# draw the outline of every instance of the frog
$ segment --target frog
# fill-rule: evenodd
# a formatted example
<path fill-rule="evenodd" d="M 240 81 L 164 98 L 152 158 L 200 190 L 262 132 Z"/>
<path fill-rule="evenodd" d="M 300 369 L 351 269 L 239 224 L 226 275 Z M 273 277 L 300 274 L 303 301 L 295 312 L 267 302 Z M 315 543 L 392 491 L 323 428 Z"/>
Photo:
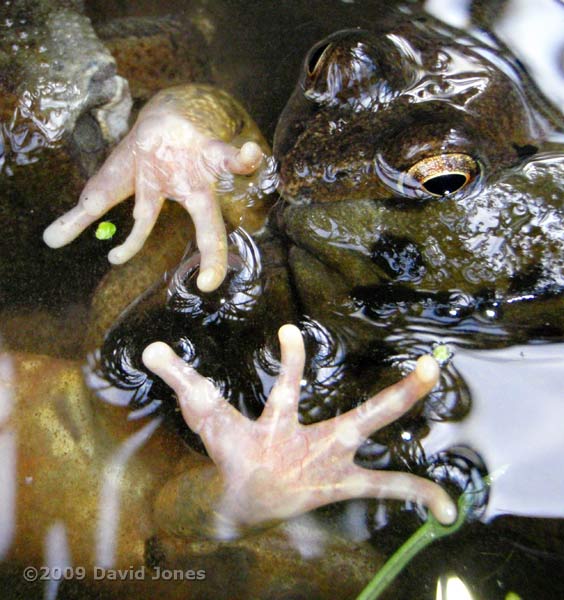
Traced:
<path fill-rule="evenodd" d="M 542 291 L 545 297 L 557 292 L 562 281 L 558 228 L 543 229 L 542 223 L 558 221 L 559 157 L 548 154 L 551 142 L 559 137 L 541 102 L 535 106 L 517 81 L 526 76 L 499 51 L 494 60 L 491 50 L 468 37 L 441 51 L 434 50 L 446 33 L 440 28 L 416 23 L 383 35 L 359 31 L 341 32 L 309 53 L 299 84 L 282 116 L 274 140 L 274 155 L 279 163 L 279 191 L 283 201 L 268 227 L 286 242 L 289 267 L 298 295 L 283 304 L 302 304 L 310 315 L 353 322 L 346 316 L 362 312 L 370 317 L 392 306 L 402 319 L 407 311 L 434 311 L 438 317 L 456 320 L 477 310 L 514 310 L 515 300 Z M 553 179 L 553 197 L 528 198 L 523 189 L 542 179 Z M 371 82 L 379 68 L 401 80 Z M 507 107 L 502 120 L 491 108 L 502 96 Z M 217 272 L 226 273 L 225 233 L 221 232 L 222 263 Z M 538 153 L 542 142 L 547 149 L 546 159 L 533 162 L 531 156 Z M 372 142 L 380 144 L 377 154 L 369 152 Z M 391 65 L 402 64 L 398 76 Z M 47 237 L 58 227 L 57 223 L 47 230 Z M 432 231 L 419 227 L 424 221 Z M 512 71 L 513 80 L 502 71 Z"/>
<path fill-rule="evenodd" d="M 310 426 L 358 406 L 401 375 L 425 347 L 417 337 L 395 345 L 386 338 L 404 323 L 436 320 L 455 328 L 479 311 L 518 311 L 512 306 L 533 296 L 551 301 L 559 295 L 563 283 L 561 208 L 557 186 L 562 168 L 559 154 L 549 154 L 563 134 L 541 97 L 531 98 L 532 85 L 518 64 L 500 48 L 463 34 L 454 41 L 446 27 L 427 20 L 413 20 L 382 30 L 342 30 L 315 44 L 306 56 L 299 81 L 280 118 L 273 145 L 279 199 L 262 227 L 251 235 L 239 226 L 227 238 L 219 216 L 220 195 L 212 187 L 212 179 L 192 174 L 175 137 L 181 126 L 172 127 L 170 142 L 161 128 L 146 132 L 144 118 L 175 104 L 162 92 L 148 106 L 135 127 L 85 189 L 77 207 L 46 229 L 45 241 L 52 246 L 66 244 L 132 190 L 131 177 L 137 177 L 136 212 L 144 232 L 134 229 L 127 242 L 135 251 L 146 238 L 167 193 L 189 211 L 206 210 L 207 222 L 195 215 L 196 240 L 177 269 L 127 308 L 104 338 L 94 373 L 129 394 L 134 410 L 154 406 L 179 418 L 176 398 L 183 395 L 184 385 L 176 380 L 176 395 L 148 370 L 143 351 L 154 342 L 168 342 L 185 361 L 214 382 L 216 392 L 244 414 L 259 418 L 268 402 L 279 359 L 277 334 L 285 323 L 299 323 L 310 357 L 300 395 L 300 422 Z M 201 160 L 217 175 L 218 187 L 246 172 L 251 189 L 271 178 L 271 164 L 259 165 L 264 146 L 232 145 L 197 122 L 198 133 L 221 148 L 211 161 L 203 151 Z M 142 168 L 146 147 L 153 148 L 157 169 L 168 172 L 163 162 L 176 155 L 187 193 L 176 193 Z M 550 197 L 523 192 L 532 179 L 554 178 Z M 142 214 L 146 186 L 155 193 L 148 227 Z M 188 443 L 198 446 L 198 438 L 185 428 L 186 414 L 179 422 Z M 252 154 L 244 170 L 232 160 Z M 206 452 L 214 456 L 214 441 L 205 441 Z M 437 417 L 438 401 L 425 418 Z M 167 93 L 180 95 L 197 92 L 175 89 Z M 202 192 L 208 198 L 205 210 L 199 204 Z M 209 239 L 217 244 L 210 260 Z M 125 181 L 129 187 L 124 194 L 117 183 Z M 171 365 L 174 356 L 161 347 Z M 199 87 L 206 99 L 212 89 Z M 503 114 L 492 109 L 503 102 Z"/>
<path fill-rule="evenodd" d="M 523 185 L 517 175 L 513 181 L 518 199 L 508 197 L 505 181 L 539 151 L 539 144 L 559 137 L 542 115 L 524 101 L 523 92 L 501 74 L 501 62 L 483 60 L 487 49 L 462 36 L 461 45 L 439 48 L 433 35 L 423 42 L 413 31 L 399 29 L 380 38 L 353 31 L 339 34 L 313 49 L 299 86 L 281 117 L 281 125 L 274 141 L 275 154 L 283 157 L 280 168 L 281 186 L 289 204 L 283 214 L 284 230 L 294 244 L 289 256 L 302 300 L 311 314 L 318 314 L 320 297 L 330 299 L 332 312 L 354 312 L 373 295 L 375 299 L 386 296 L 393 305 L 411 292 L 411 302 L 441 304 L 440 295 L 449 295 L 448 308 L 473 307 L 489 298 L 503 305 L 522 293 L 525 279 L 528 293 L 562 289 L 562 266 L 559 262 L 559 233 L 538 230 L 538 238 L 530 233 L 536 227 L 539 204 L 531 198 L 528 211 L 521 205 Z M 558 175 L 550 199 L 545 199 L 542 210 L 555 216 L 559 210 Z M 298 274 L 316 272 L 306 266 L 311 262 L 328 272 L 320 280 Z M 504 114 L 493 112 L 493 106 L 504 98 Z M 376 73 L 387 73 L 391 62 L 396 66 L 393 76 L 377 77 Z M 337 282 L 329 292 L 322 292 L 322 281 Z M 558 155 L 547 169 L 560 172 Z M 515 212 L 524 216 L 523 229 L 517 219 L 506 215 Z M 332 71 L 339 60 L 344 61 L 337 76 Z M 344 296 L 337 308 L 334 298 Z"/>
<path fill-rule="evenodd" d="M 562 266 L 558 258 L 558 230 L 548 231 L 537 223 L 558 221 L 559 155 L 550 156 L 550 144 L 562 136 L 541 98 L 532 99 L 521 82 L 527 76 L 495 46 L 481 45 L 468 36 L 437 52 L 445 29 L 414 23 L 389 32 L 345 31 L 324 41 L 310 51 L 299 84 L 283 112 L 274 136 L 274 156 L 279 165 L 279 192 L 285 207 L 278 211 L 278 225 L 271 219 L 270 230 L 278 229 L 292 247 L 290 263 L 295 279 L 303 268 L 308 274 L 299 280 L 300 301 L 308 304 L 308 298 L 325 295 L 307 262 L 309 253 L 339 275 L 328 280 L 345 280 L 349 299 L 352 288 L 365 295 L 368 287 L 374 295 L 414 292 L 421 300 L 442 294 L 450 307 L 474 307 L 489 296 L 495 302 L 508 304 L 526 288 L 528 292 L 557 290 L 562 283 Z M 544 178 L 554 180 L 552 198 L 523 199 L 524 187 Z M 120 199 L 116 197 L 101 203 L 84 222 L 73 226 L 65 215 L 65 227 L 74 228 L 73 237 Z M 60 219 L 47 229 L 44 239 L 52 246 L 63 245 L 73 239 L 62 232 Z M 222 255 L 213 284 L 206 287 L 207 292 L 217 288 L 226 274 L 225 231 L 218 232 Z M 207 204 L 215 206 L 211 222 L 219 226 L 217 201 L 210 197 Z M 502 97 L 507 107 L 502 116 L 492 110 Z M 546 147 L 544 160 L 531 161 L 542 143 Z M 432 235 L 418 227 L 422 220 L 432 229 Z M 315 299 L 307 310 L 324 310 Z M 510 200 L 509 185 L 519 191 Z M 333 302 L 336 290 L 324 293 Z M 530 236 L 531 229 L 539 229 L 538 236 Z M 506 212 L 519 214 L 514 221 Z M 356 240 L 347 247 L 347 236 Z M 110 188 L 113 181 L 103 172 Z M 83 197 L 92 189 L 87 185 Z"/>
<path fill-rule="evenodd" d="M 380 317 L 401 314 L 474 306 L 467 296 L 483 299 L 482 288 L 492 280 L 493 267 L 470 279 L 462 275 L 470 260 L 467 252 L 451 269 L 434 244 L 419 251 L 435 214 L 440 236 L 453 229 L 459 217 L 472 234 L 473 221 L 464 219 L 466 203 L 480 200 L 488 189 L 502 188 L 513 175 L 512 191 L 526 182 L 526 161 L 557 134 L 541 110 L 532 109 L 518 83 L 517 68 L 504 57 L 494 69 L 487 47 L 469 37 L 456 44 L 439 27 L 416 21 L 379 35 L 365 30 L 342 31 L 316 45 L 305 58 L 301 80 L 282 117 L 273 143 L 281 198 L 265 225 L 250 235 L 241 228 L 217 235 L 213 277 L 200 279 L 200 257 L 207 251 L 191 243 L 181 264 L 130 306 L 104 338 L 100 354 L 86 370 L 90 387 L 131 407 L 143 419 L 155 408 L 171 423 L 180 418 L 181 436 L 189 446 L 199 447 L 193 433 L 201 433 L 207 453 L 225 470 L 219 474 L 233 486 L 239 483 L 236 468 L 245 461 L 229 460 L 220 437 L 206 434 L 204 429 L 225 426 L 201 414 L 200 397 L 207 399 L 213 415 L 229 415 L 225 429 L 242 429 L 240 413 L 252 416 L 260 427 L 262 416 L 282 412 L 281 428 L 289 427 L 299 409 L 301 426 L 314 428 L 362 409 L 385 383 L 409 366 L 382 342 Z M 187 492 L 196 479 L 180 471 L 163 485 L 155 508 L 162 536 L 156 540 L 161 556 L 179 540 L 193 535 Z M 258 525 L 253 519 L 270 480 L 253 480 L 246 513 L 237 506 L 212 505 L 211 516 L 230 526 Z M 557 251 L 550 258 L 540 250 L 541 263 L 547 268 L 522 295 L 558 292 L 559 280 Z M 438 373 L 425 359 L 408 381 L 420 383 L 418 391 L 408 395 L 405 411 L 437 381 Z M 514 304 L 512 282 L 523 265 L 503 264 L 496 293 Z M 116 198 L 97 203 L 90 213 L 86 194 L 78 208 L 83 218 L 78 229 L 97 220 Z M 401 121 L 394 118 L 396 108 L 410 126 L 421 125 L 423 143 L 401 143 Z M 388 138 L 396 143 L 371 160 L 365 157 L 390 118 Z M 272 163 L 253 152 L 247 167 L 269 181 Z M 228 160 L 243 148 L 221 146 L 218 171 L 230 180 Z M 279 395 L 275 381 L 278 371 L 290 372 L 290 397 Z M 432 482 L 426 481 L 442 501 L 444 523 L 453 519 L 452 505 Z M 120 161 L 110 157 L 101 172 L 113 170 L 117 181 L 125 180 Z M 505 121 L 497 123 L 492 109 L 502 97 L 509 104 Z M 63 216 L 46 236 L 56 246 L 66 222 Z M 525 244 L 529 232 L 513 227 L 511 242 Z M 489 199 L 498 215 L 507 208 L 495 193 Z M 554 161 L 547 160 L 548 169 L 531 167 L 533 176 L 545 177 Z M 268 524 L 281 518 L 278 509 L 263 512 Z M 204 476 L 203 495 L 214 496 L 211 481 Z M 459 131 L 447 125 L 453 116 L 465 126 Z M 416 241 L 397 239 L 404 229 L 414 235 Z M 455 216 L 443 223 L 439 217 L 451 207 Z M 214 187 L 206 193 L 210 204 L 218 201 Z M 429 51 L 449 40 L 443 55 Z M 304 336 L 309 363 L 302 366 Z M 433 77 L 426 78 L 428 65 L 437 65 Z M 355 144 L 330 145 L 340 137 Z M 544 221 L 554 223 L 557 205 Z M 362 463 L 375 468 L 368 451 Z M 473 141 L 485 139 L 475 156 Z M 290 328 L 284 323 L 298 323 L 302 333 Z M 464 238 L 447 240 L 464 247 Z M 412 360 L 422 349 L 410 347 Z M 348 431 L 356 449 L 359 437 Z M 387 226 L 381 234 L 374 222 Z M 540 231 L 546 240 L 552 232 Z M 460 63 L 470 66 L 459 72 Z"/>

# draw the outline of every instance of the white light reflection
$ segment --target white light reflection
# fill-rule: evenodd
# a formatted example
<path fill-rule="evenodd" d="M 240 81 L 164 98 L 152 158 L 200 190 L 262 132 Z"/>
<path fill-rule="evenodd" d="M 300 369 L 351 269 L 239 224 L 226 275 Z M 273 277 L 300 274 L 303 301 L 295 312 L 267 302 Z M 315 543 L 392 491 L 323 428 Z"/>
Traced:
<path fill-rule="evenodd" d="M 127 417 L 127 421 L 137 420 L 148 416 L 157 410 L 161 405 L 163 401 L 155 399 L 153 400 L 145 406 L 129 413 Z"/>
<path fill-rule="evenodd" d="M 354 500 L 347 503 L 342 519 L 343 528 L 347 533 L 348 538 L 355 542 L 361 542 L 370 538 L 370 532 L 368 528 L 367 519 L 366 503 L 362 500 Z"/>
<path fill-rule="evenodd" d="M 464 28 L 470 24 L 470 10 L 471 0 L 427 0 L 424 6 L 425 10 L 436 18 L 441 20 L 449 25 L 453 27 Z"/>
<path fill-rule="evenodd" d="M 138 371 L 137 385 L 131 389 L 121 389 L 113 385 L 102 375 L 97 371 L 97 366 L 100 362 L 100 350 L 87 355 L 87 364 L 83 368 L 83 375 L 86 386 L 96 394 L 97 398 L 106 403 L 115 406 L 125 407 L 134 402 L 137 397 L 143 397 L 151 384 L 149 380 L 144 373 Z M 125 366 L 133 373 L 133 368 L 128 362 Z"/>
<path fill-rule="evenodd" d="M 49 529 L 46 536 L 44 548 L 45 564 L 51 577 L 45 581 L 44 600 L 55 600 L 57 596 L 58 590 L 60 583 L 64 578 L 65 569 L 69 569 L 72 565 L 65 524 L 59 521 L 52 525 Z"/>
<path fill-rule="evenodd" d="M 457 575 L 443 575 L 438 578 L 437 585 L 436 600 L 475 600 L 464 582 Z"/>
<path fill-rule="evenodd" d="M 316 519 L 313 515 L 307 514 L 290 520 L 283 524 L 284 531 L 293 547 L 298 551 L 303 559 L 310 559 L 322 556 L 327 542 L 328 534 L 318 523 Z"/>
<path fill-rule="evenodd" d="M 564 344 L 517 346 L 505 349 L 484 351 L 460 349 L 456 350 L 452 363 L 469 388 L 472 400 L 471 412 L 461 423 L 436 422 L 422 444 L 428 457 L 454 446 L 467 446 L 479 453 L 493 479 L 486 511 L 482 518 L 486 522 L 499 515 L 506 514 L 536 517 L 564 518 L 564 471 L 559 467 L 558 458 L 564 455 L 564 437 L 561 432 L 564 421 L 564 406 L 562 384 L 564 369 Z"/>
<path fill-rule="evenodd" d="M 562 62 L 564 43 L 564 4 L 558 0 L 508 0 L 492 24 L 493 31 L 525 65 L 536 83 L 551 102 L 560 110 L 564 105 L 564 66 Z M 479 31 L 473 30 L 470 15 L 471 0 L 426 0 L 424 7 L 427 12 L 436 18 L 452 26 L 471 31 L 480 38 Z M 498 67 L 503 65 L 503 61 L 494 61 Z"/>
<path fill-rule="evenodd" d="M 9 354 L 1 354 L 0 359 L 0 560 L 4 559 L 10 548 L 15 530 L 16 496 L 16 434 L 10 422 L 14 401 L 14 370 L 12 358 Z"/>
<path fill-rule="evenodd" d="M 158 418 L 153 420 L 123 442 L 108 461 L 105 467 L 99 498 L 98 520 L 96 530 L 96 564 L 102 567 L 109 568 L 115 564 L 115 560 L 120 511 L 120 496 L 127 463 L 131 458 L 149 439 L 160 424 L 162 419 Z"/>
<path fill-rule="evenodd" d="M 556 0 L 510 0 L 504 8 L 501 16 L 495 24 L 494 29 L 499 36 L 524 63 L 530 71 L 536 83 L 552 102 L 561 109 L 564 105 L 564 65 L 562 64 L 564 48 L 564 6 Z"/>

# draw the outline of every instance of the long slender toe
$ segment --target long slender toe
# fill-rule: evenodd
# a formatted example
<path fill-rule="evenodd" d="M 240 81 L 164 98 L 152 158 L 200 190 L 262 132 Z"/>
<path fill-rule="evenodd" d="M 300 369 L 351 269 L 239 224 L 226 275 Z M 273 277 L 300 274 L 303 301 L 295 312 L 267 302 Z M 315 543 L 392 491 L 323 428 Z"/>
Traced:
<path fill-rule="evenodd" d="M 211 292 L 218 288 L 225 278 L 227 271 L 227 235 L 219 203 L 210 188 L 202 191 L 195 192 L 186 197 L 182 202 L 192 219 L 195 227 L 197 244 L 201 254 L 200 271 L 197 281 L 198 288 L 204 292 Z"/>
<path fill-rule="evenodd" d="M 87 213 L 81 205 L 79 204 L 49 225 L 43 232 L 43 240 L 50 248 L 59 248 L 69 243 L 75 239 L 90 225 L 99 217 Z"/>

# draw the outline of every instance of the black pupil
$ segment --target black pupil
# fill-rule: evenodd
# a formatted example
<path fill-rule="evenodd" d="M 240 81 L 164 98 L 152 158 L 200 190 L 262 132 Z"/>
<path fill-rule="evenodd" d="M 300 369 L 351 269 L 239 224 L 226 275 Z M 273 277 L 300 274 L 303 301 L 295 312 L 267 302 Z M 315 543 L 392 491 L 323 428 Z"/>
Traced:
<path fill-rule="evenodd" d="M 443 196 L 455 192 L 464 186 L 467 181 L 467 177 L 462 174 L 455 173 L 453 174 L 446 174 L 433 177 L 423 183 L 423 187 L 432 194 Z"/>

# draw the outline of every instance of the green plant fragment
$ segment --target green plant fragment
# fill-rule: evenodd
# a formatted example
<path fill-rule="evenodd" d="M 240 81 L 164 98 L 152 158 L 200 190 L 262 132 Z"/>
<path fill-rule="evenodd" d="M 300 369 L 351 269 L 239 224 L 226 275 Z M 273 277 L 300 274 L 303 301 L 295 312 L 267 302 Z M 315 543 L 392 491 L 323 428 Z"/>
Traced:
<path fill-rule="evenodd" d="M 449 361 L 453 354 L 451 348 L 446 344 L 437 344 L 433 349 L 432 353 L 434 358 L 436 359 L 438 363 L 442 366 Z"/>
<path fill-rule="evenodd" d="M 357 598 L 357 600 L 376 600 L 403 569 L 415 556 L 433 541 L 452 534 L 458 531 L 466 520 L 472 505 L 471 492 L 464 492 L 458 500 L 458 515 L 456 521 L 450 525 L 442 525 L 429 513 L 427 522 L 422 525 L 389 559 Z"/>
<path fill-rule="evenodd" d="M 106 240 L 111 239 L 114 235 L 116 231 L 116 226 L 112 222 L 108 221 L 104 221 L 99 223 L 95 233 L 96 238 L 100 240 Z"/>

